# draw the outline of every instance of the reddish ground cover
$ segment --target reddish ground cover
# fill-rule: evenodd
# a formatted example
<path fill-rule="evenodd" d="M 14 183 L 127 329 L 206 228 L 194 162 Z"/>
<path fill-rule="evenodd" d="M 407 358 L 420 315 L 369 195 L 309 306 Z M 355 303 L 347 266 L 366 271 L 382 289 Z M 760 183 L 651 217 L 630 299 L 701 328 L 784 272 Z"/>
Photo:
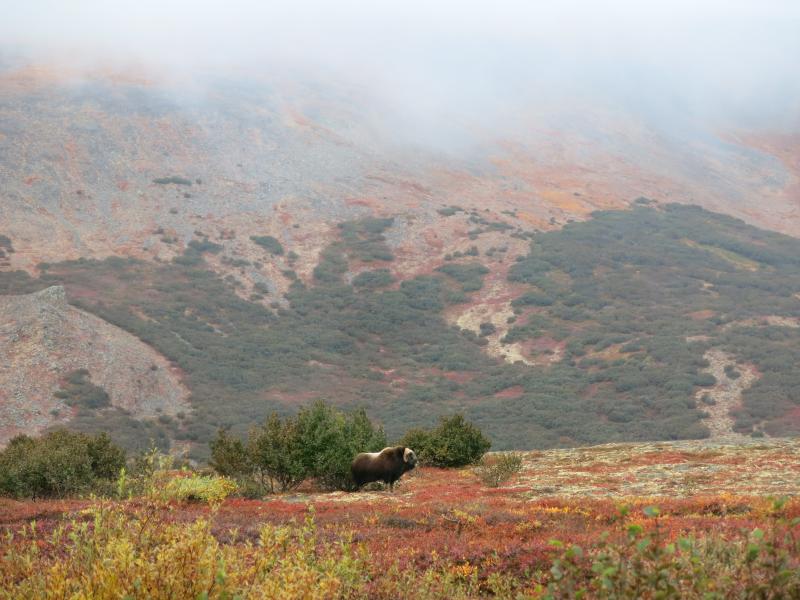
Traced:
<path fill-rule="evenodd" d="M 745 447 L 704 446 L 699 442 L 667 444 L 611 445 L 589 448 L 527 453 L 523 471 L 501 488 L 486 488 L 470 469 L 456 470 L 422 468 L 406 475 L 394 493 L 384 490 L 328 493 L 299 492 L 256 500 L 231 498 L 215 510 L 201 504 L 170 504 L 153 508 L 164 521 L 191 522 L 202 516 L 211 518 L 214 534 L 224 543 L 256 542 L 262 524 L 300 523 L 311 514 L 325 536 L 336 540 L 346 531 L 352 532 L 354 541 L 365 546 L 373 560 L 388 567 L 397 560 L 421 569 L 442 558 L 457 564 L 479 565 L 482 573 L 501 572 L 521 574 L 544 566 L 553 556 L 552 539 L 588 547 L 606 531 L 614 539 L 624 539 L 626 526 L 639 523 L 647 531 L 657 527 L 669 538 L 713 532 L 735 539 L 758 527 L 767 528 L 773 496 L 791 495 L 800 481 L 800 444 L 789 440 Z M 64 500 L 20 502 L 0 499 L 0 530 L 18 530 L 34 519 L 40 532 L 49 531 L 65 519 L 77 516 L 91 501 Z M 800 516 L 800 500 L 789 498 L 783 515 L 790 519 Z M 148 504 L 138 499 L 121 504 L 133 513 Z M 660 517 L 645 517 L 643 508 L 658 505 Z M 628 516 L 620 516 L 620 507 L 630 506 Z M 738 484 L 744 478 L 750 482 L 749 488 Z"/>

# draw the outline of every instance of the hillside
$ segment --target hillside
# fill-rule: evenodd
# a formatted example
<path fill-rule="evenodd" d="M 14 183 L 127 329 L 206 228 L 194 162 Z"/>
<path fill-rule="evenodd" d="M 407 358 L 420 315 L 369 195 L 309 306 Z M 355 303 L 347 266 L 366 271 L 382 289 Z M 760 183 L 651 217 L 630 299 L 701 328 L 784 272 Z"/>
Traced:
<path fill-rule="evenodd" d="M 533 235 L 498 226 L 505 238 L 530 244 L 528 253 L 511 260 L 501 248 L 450 255 L 438 269 L 404 279 L 394 269 L 393 218 L 341 222 L 309 278 L 287 269 L 288 292 L 283 300 L 263 290 L 271 304 L 241 299 L 230 281 L 216 275 L 209 263 L 226 260 L 227 240 L 196 235 L 184 253 L 169 263 L 117 258 L 43 264 L 38 279 L 19 272 L 0 274 L 0 285 L 6 292 L 29 291 L 63 284 L 72 303 L 139 337 L 182 370 L 193 410 L 183 421 L 161 419 L 155 424 L 166 438 L 193 442 L 193 456 L 201 459 L 216 428 L 227 426 L 241 433 L 272 411 L 289 412 L 310 399 L 323 397 L 341 406 L 363 405 L 385 425 L 391 438 L 412 426 L 429 424 L 440 414 L 461 410 L 490 434 L 497 448 L 541 448 L 622 440 L 642 440 L 789 435 L 797 433 L 795 373 L 800 303 L 800 241 L 694 207 L 654 204 L 642 198 L 633 210 L 599 212 L 588 221 Z M 291 266 L 293 249 L 264 239 L 250 242 L 263 256 L 277 255 Z M 495 228 L 478 213 L 452 210 L 441 217 L 471 222 L 478 230 Z M 119 431 L 122 425 L 96 410 L 86 426 Z M 484 311 L 467 322 L 460 316 L 482 307 Z"/>
<path fill-rule="evenodd" d="M 33 66 L 0 70 L 0 186 L 5 210 L 0 215 L 0 232 L 15 241 L 11 267 L 32 271 L 38 262 L 115 255 L 168 260 L 189 243 L 195 230 L 236 231 L 235 251 L 249 255 L 245 241 L 252 235 L 272 235 L 295 248 L 307 268 L 332 232 L 333 224 L 367 214 L 398 214 L 398 268 L 414 273 L 437 257 L 470 247 L 463 226 L 440 218 L 436 211 L 453 204 L 486 212 L 484 218 L 527 229 L 551 229 L 598 209 L 623 207 L 639 196 L 697 204 L 790 234 L 800 232 L 795 206 L 798 196 L 797 137 L 769 132 L 708 131 L 702 127 L 671 129 L 610 107 L 573 102 L 538 106 L 518 116 L 515 128 L 493 131 L 490 125 L 465 124 L 475 139 L 460 153 L 424 145 L 425 131 L 412 136 L 390 125 L 397 116 L 377 98 L 327 80 L 296 80 L 284 74 L 243 80 L 219 77 L 201 85 L 188 77 L 167 81 L 122 73 L 82 75 Z M 260 281 L 281 287 L 278 267 L 259 270 L 216 265 L 221 274 L 244 272 L 246 285 Z M 496 241 L 490 232 L 483 236 L 489 247 Z M 760 198 L 757 210 L 749 201 Z"/>
<path fill-rule="evenodd" d="M 799 428 L 792 366 L 796 350 L 795 241 L 715 214 L 669 204 L 674 201 L 714 209 L 772 231 L 799 233 L 797 137 L 769 132 L 710 131 L 700 126 L 671 130 L 611 107 L 575 102 L 536 106 L 510 130 L 472 124 L 469 148 L 458 152 L 398 134 L 390 107 L 341 83 L 275 74 L 269 79 L 213 78 L 209 81 L 116 73 L 79 74 L 17 64 L 0 72 L 0 294 L 24 294 L 61 284 L 70 303 L 140 338 L 135 364 L 149 365 L 154 352 L 166 358 L 189 392 L 189 410 L 123 415 L 107 408 L 87 407 L 70 424 L 87 430 L 109 428 L 130 447 L 152 439 L 185 443 L 202 460 L 209 437 L 223 425 L 241 433 L 272 410 L 286 413 L 318 396 L 343 406 L 366 405 L 394 437 L 445 412 L 463 411 L 491 434 L 497 448 L 539 448 L 611 441 L 794 434 Z M 107 388 L 89 348 L 76 345 L 75 366 L 61 365 L 42 389 L 24 400 L 39 427 L 55 423 L 53 394 L 80 367 L 90 370 L 85 385 L 100 387 L 124 410 L 143 402 L 129 387 Z M 34 381 L 34 371 L 25 367 L 21 377 Z"/>
<path fill-rule="evenodd" d="M 146 445 L 147 434 L 158 437 L 157 429 L 142 426 L 141 419 L 171 418 L 189 408 L 186 400 L 188 392 L 181 382 L 180 374 L 165 359 L 135 337 L 94 316 L 69 305 L 63 288 L 54 286 L 30 295 L 0 296 L 0 377 L 3 383 L 0 395 L 0 445 L 19 433 L 38 433 L 50 426 L 66 425 L 79 428 L 89 413 L 102 412 L 113 422 L 131 424 L 144 440 L 125 439 L 126 445 Z M 86 370 L 86 375 L 81 377 L 80 370 Z M 66 390 L 76 392 L 67 396 Z"/>

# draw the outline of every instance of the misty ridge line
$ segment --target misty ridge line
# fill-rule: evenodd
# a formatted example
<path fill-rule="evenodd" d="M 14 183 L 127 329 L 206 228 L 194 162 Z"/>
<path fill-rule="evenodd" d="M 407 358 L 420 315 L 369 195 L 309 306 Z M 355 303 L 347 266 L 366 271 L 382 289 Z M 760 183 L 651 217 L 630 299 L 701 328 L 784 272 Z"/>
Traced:
<path fill-rule="evenodd" d="M 530 118 L 557 121 L 556 114 L 582 114 L 588 106 L 637 117 L 666 130 L 679 126 L 800 128 L 800 3 L 786 1 L 633 2 L 629 0 L 594 2 L 573 0 L 558 4 L 504 0 L 491 3 L 441 1 L 429 4 L 414 0 L 398 6 L 352 1 L 332 4 L 316 1 L 258 3 L 245 0 L 198 3 L 179 0 L 163 4 L 148 0 L 132 5 L 91 0 L 76 5 L 46 0 L 11 6 L 0 25 L 0 65 L 40 64 L 71 72 L 77 76 L 98 72 L 141 73 L 151 81 L 182 88 L 175 98 L 206 95 L 219 79 L 266 81 L 290 77 L 300 82 L 327 83 L 357 92 L 368 106 L 387 116 L 389 127 L 431 129 L 444 128 L 443 137 L 462 134 L 467 126 L 514 130 Z"/>

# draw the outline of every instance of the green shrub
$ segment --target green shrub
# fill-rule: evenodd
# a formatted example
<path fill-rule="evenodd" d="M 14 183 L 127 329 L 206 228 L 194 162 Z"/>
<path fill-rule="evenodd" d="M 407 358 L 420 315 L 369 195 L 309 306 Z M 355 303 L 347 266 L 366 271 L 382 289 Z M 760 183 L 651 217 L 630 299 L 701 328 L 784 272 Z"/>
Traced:
<path fill-rule="evenodd" d="M 188 247 L 200 254 L 204 252 L 209 252 L 213 254 L 218 254 L 223 249 L 222 245 L 212 242 L 206 238 L 199 240 L 192 240 L 188 243 Z"/>
<path fill-rule="evenodd" d="M 522 467 L 522 454 L 512 452 L 484 456 L 478 465 L 472 470 L 485 486 L 492 487 L 497 487 L 521 471 Z"/>
<path fill-rule="evenodd" d="M 223 476 L 232 477 L 239 477 L 247 475 L 252 472 L 252 465 L 249 454 L 242 441 L 229 435 L 227 429 L 220 429 L 215 439 L 211 441 L 211 458 L 209 462 L 210 466 L 218 473 Z"/>
<path fill-rule="evenodd" d="M 490 447 L 491 443 L 476 426 L 466 421 L 462 414 L 456 414 L 449 417 L 442 417 L 438 426 L 434 430 L 414 429 L 410 430 L 402 439 L 401 444 L 414 450 L 422 463 L 440 467 L 460 467 L 477 462 Z"/>
<path fill-rule="evenodd" d="M 247 455 L 252 466 L 252 472 L 263 490 L 268 484 L 270 491 L 274 492 L 274 483 L 277 483 L 281 491 L 287 491 L 294 488 L 309 476 L 308 465 L 304 462 L 300 445 L 299 432 L 296 420 L 292 418 L 282 419 L 274 412 L 261 427 L 251 431 L 247 446 Z"/>
<path fill-rule="evenodd" d="M 93 384 L 90 380 L 90 376 L 88 370 L 84 369 L 80 369 L 70 372 L 67 376 L 65 381 L 61 386 L 54 394 L 58 398 L 63 399 L 68 406 L 73 407 L 89 409 L 97 409 L 104 408 L 110 405 L 110 398 L 108 394 L 103 388 Z"/>
<path fill-rule="evenodd" d="M 731 379 L 738 379 L 741 375 L 734 365 L 729 364 L 724 366 L 724 370 L 725 374 Z"/>
<path fill-rule="evenodd" d="M 9 253 L 14 253 L 14 249 L 12 244 L 12 240 L 8 236 L 0 234 L 0 248 Z"/>
<path fill-rule="evenodd" d="M 158 492 L 158 498 L 164 500 L 170 500 L 196 502 L 203 502 L 209 504 L 219 504 L 238 489 L 234 481 L 225 477 L 203 475 L 192 473 L 187 475 L 175 476 L 167 480 L 165 485 Z"/>
<path fill-rule="evenodd" d="M 482 322 L 479 327 L 480 331 L 480 335 L 485 337 L 493 334 L 497 331 L 496 327 L 493 323 L 489 322 Z"/>
<path fill-rule="evenodd" d="M 443 273 L 460 283 L 464 292 L 470 292 L 480 290 L 483 285 L 483 277 L 489 273 L 489 269 L 477 262 L 471 263 L 453 263 L 444 265 L 437 268 L 436 271 Z"/>
<path fill-rule="evenodd" d="M 394 218 L 378 218 L 371 217 L 339 224 L 340 233 L 346 253 L 352 258 L 366 262 L 379 261 L 390 261 L 394 258 L 382 235 L 383 231 L 392 226 Z"/>
<path fill-rule="evenodd" d="M 373 425 L 362 408 L 348 413 L 340 412 L 321 400 L 310 406 L 303 408 L 296 417 L 281 418 L 274 412 L 262 426 L 252 429 L 245 444 L 221 430 L 211 445 L 212 465 L 219 474 L 239 478 L 251 490 L 254 484 L 264 492 L 285 491 L 293 489 L 307 478 L 314 478 L 323 489 L 352 489 L 350 466 L 355 455 L 364 451 L 377 451 L 386 446 L 386 438 L 382 428 Z"/>
<path fill-rule="evenodd" d="M 353 484 L 350 473 L 350 464 L 357 453 L 367 451 L 377 451 L 386 446 L 386 439 L 382 428 L 375 428 L 368 418 L 364 410 L 360 409 L 348 414 L 344 414 L 321 401 L 301 410 L 297 417 L 297 444 L 300 451 L 300 459 L 310 476 L 315 478 L 324 489 L 353 489 Z"/>
<path fill-rule="evenodd" d="M 313 272 L 314 280 L 322 284 L 340 284 L 342 279 L 342 275 L 347 272 L 348 263 L 338 244 L 332 244 L 326 248 L 320 253 L 318 265 L 314 268 Z"/>
<path fill-rule="evenodd" d="M 463 209 L 457 206 L 448 206 L 437 210 L 437 213 L 443 216 L 447 217 L 452 216 L 458 212 L 463 212 Z"/>
<path fill-rule="evenodd" d="M 386 286 L 392 283 L 395 280 L 388 269 L 377 269 L 375 270 L 362 272 L 353 278 L 352 285 L 358 288 L 374 289 Z"/>
<path fill-rule="evenodd" d="M 94 436 L 57 429 L 37 439 L 23 435 L 13 438 L 4 451 L 0 453 L 0 494 L 20 498 L 61 497 L 89 492 L 98 486 L 111 481 L 125 464 L 125 455 L 123 450 L 113 444 L 105 434 Z"/>
<path fill-rule="evenodd" d="M 157 178 L 153 180 L 153 182 L 160 185 L 173 184 L 191 186 L 192 184 L 191 180 L 183 177 L 175 176 L 171 176 L 167 177 Z"/>
<path fill-rule="evenodd" d="M 269 235 L 263 236 L 251 236 L 250 240 L 267 250 L 273 255 L 281 255 L 284 253 L 284 249 L 281 243 L 274 237 Z"/>

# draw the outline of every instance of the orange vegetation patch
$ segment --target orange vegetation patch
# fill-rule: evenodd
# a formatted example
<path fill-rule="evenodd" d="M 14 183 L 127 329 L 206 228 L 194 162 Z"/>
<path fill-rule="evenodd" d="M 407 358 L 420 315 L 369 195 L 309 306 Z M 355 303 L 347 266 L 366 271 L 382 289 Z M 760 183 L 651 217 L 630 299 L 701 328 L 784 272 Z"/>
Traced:
<path fill-rule="evenodd" d="M 423 234 L 424 239 L 426 243 L 429 247 L 437 250 L 441 250 L 444 246 L 444 242 L 439 236 L 437 232 L 430 230 L 426 230 Z"/>
<path fill-rule="evenodd" d="M 716 313 L 712 309 L 702 310 L 693 312 L 688 314 L 689 317 L 694 320 L 704 320 L 712 318 Z"/>
<path fill-rule="evenodd" d="M 560 342 L 548 336 L 544 336 L 542 337 L 536 338 L 530 341 L 529 348 L 532 351 L 537 352 L 541 352 L 549 350 L 554 350 L 565 345 L 564 342 Z"/>
<path fill-rule="evenodd" d="M 627 543 L 627 526 L 636 524 L 649 533 L 656 529 L 671 542 L 680 536 L 704 537 L 711 531 L 730 539 L 745 539 L 756 527 L 768 531 L 773 521 L 773 497 L 796 493 L 800 463 L 800 443 L 790 440 L 766 440 L 747 446 L 707 446 L 702 442 L 619 444 L 525 453 L 523 470 L 496 489 L 484 486 L 471 468 L 447 470 L 423 466 L 404 475 L 394 491 L 367 489 L 357 492 L 320 493 L 308 482 L 295 491 L 257 500 L 230 498 L 217 509 L 190 503 L 157 504 L 141 499 L 113 503 L 132 513 L 145 508 L 152 517 L 167 522 L 191 523 L 200 517 L 211 519 L 213 533 L 222 544 L 257 544 L 263 524 L 299 524 L 311 516 L 328 540 L 348 534 L 368 552 L 378 572 L 401 559 L 400 567 L 423 568 L 439 559 L 479 565 L 486 576 L 494 572 L 521 575 L 548 566 L 553 554 L 550 539 L 589 547 L 604 535 L 614 542 Z M 38 531 L 49 532 L 69 518 L 87 519 L 80 511 L 92 501 L 50 500 L 31 502 L 0 500 L 0 533 L 18 530 L 35 518 Z M 782 510 L 787 520 L 800 516 L 800 497 L 790 497 Z M 643 509 L 656 505 L 660 511 L 658 519 L 646 516 Z M 629 507 L 627 514 L 619 512 L 622 505 Z M 754 480 L 753 488 L 742 484 Z"/>
<path fill-rule="evenodd" d="M 16 524 L 26 523 L 32 520 L 57 520 L 63 515 L 75 512 L 89 505 L 91 501 L 85 500 L 73 500 L 21 501 L 0 497 L 0 529 Z"/>
<path fill-rule="evenodd" d="M 378 209 L 382 208 L 382 204 L 377 200 L 373 198 L 349 198 L 344 201 L 347 206 L 362 206 L 371 208 Z"/>
<path fill-rule="evenodd" d="M 495 393 L 493 397 L 500 398 L 508 398 L 506 399 L 516 398 L 520 397 L 524 392 L 524 387 L 517 385 L 505 389 Z"/>
<path fill-rule="evenodd" d="M 560 498 L 529 501 L 508 489 L 487 489 L 464 479 L 459 472 L 428 469 L 400 492 L 333 493 L 321 495 L 289 494 L 266 500 L 229 499 L 216 512 L 203 505 L 173 503 L 156 507 L 138 499 L 118 504 L 131 512 L 147 507 L 149 517 L 166 522 L 190 523 L 201 517 L 211 519 L 213 533 L 222 544 L 257 543 L 262 524 L 298 524 L 311 515 L 325 536 L 335 538 L 351 531 L 354 541 L 364 547 L 378 571 L 401 561 L 400 568 L 424 568 L 441 559 L 480 566 L 485 576 L 493 572 L 520 574 L 542 568 L 551 559 L 553 538 L 587 548 L 603 535 L 610 535 L 611 541 L 625 541 L 627 525 L 639 525 L 649 532 L 657 528 L 669 540 L 688 535 L 702 536 L 712 530 L 724 536 L 741 536 L 741 532 L 769 526 L 770 502 L 762 497 L 711 495 L 682 500 L 641 498 L 628 500 L 629 516 L 621 518 L 618 501 Z M 69 517 L 81 519 L 80 511 L 88 502 L 49 501 L 34 503 L 13 503 L 13 511 L 0 512 L 0 531 L 18 531 L 28 520 L 37 519 L 37 531 L 48 532 Z M 790 499 L 785 508 L 785 516 L 790 519 L 800 515 L 800 502 Z M 657 521 L 644 515 L 644 508 L 657 503 L 661 514 Z"/>
<path fill-rule="evenodd" d="M 466 383 L 471 381 L 475 378 L 476 374 L 472 372 L 462 371 L 445 371 L 440 373 L 444 378 L 461 384 Z"/>

